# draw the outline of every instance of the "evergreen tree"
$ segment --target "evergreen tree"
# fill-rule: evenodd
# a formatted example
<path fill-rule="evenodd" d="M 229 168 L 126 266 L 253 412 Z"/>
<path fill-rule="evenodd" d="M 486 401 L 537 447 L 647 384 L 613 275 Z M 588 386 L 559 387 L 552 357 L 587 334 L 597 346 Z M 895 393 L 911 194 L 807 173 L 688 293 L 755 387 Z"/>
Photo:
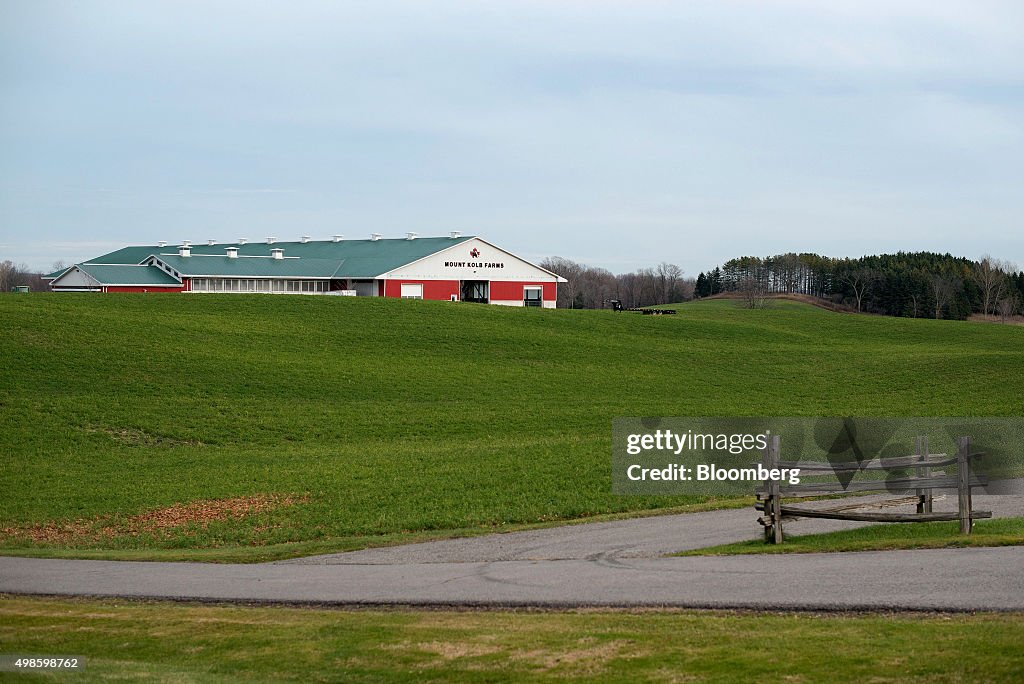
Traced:
<path fill-rule="evenodd" d="M 711 280 L 710 286 L 711 294 L 718 294 L 723 292 L 723 276 L 722 271 L 718 266 L 712 271 L 710 280 Z"/>
<path fill-rule="evenodd" d="M 700 272 L 696 280 L 695 289 L 695 293 L 697 297 L 708 297 L 711 293 L 710 281 L 708 278 L 703 272 Z"/>

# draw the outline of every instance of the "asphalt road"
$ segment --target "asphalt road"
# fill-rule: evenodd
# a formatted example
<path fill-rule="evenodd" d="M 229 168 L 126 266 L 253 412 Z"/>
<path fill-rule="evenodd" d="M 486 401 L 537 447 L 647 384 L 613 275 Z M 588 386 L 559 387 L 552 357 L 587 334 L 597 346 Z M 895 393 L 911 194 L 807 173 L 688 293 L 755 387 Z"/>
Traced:
<path fill-rule="evenodd" d="M 373 550 L 254 565 L 224 565 L 197 563 L 123 562 L 0 557 L 0 592 L 57 595 L 85 595 L 257 602 L 285 602 L 350 605 L 433 605 L 574 607 L 581 606 L 661 606 L 731 608 L 834 610 L 1024 610 L 1024 547 L 981 548 L 835 554 L 666 558 L 663 553 L 758 536 L 754 512 L 746 509 L 617 521 Z M 1024 514 L 1022 497 L 976 497 L 976 508 L 992 508 L 997 516 Z M 851 526 L 842 522 L 802 520 L 787 527 L 794 533 Z M 947 499 L 936 508 L 951 506 Z"/>

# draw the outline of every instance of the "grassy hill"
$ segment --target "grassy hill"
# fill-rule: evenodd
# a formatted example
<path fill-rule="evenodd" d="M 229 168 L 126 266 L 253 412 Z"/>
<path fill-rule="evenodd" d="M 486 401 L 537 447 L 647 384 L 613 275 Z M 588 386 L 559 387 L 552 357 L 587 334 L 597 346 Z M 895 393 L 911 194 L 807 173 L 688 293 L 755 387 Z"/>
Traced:
<path fill-rule="evenodd" d="M 255 558 L 361 546 L 420 535 L 467 532 L 693 503 L 692 498 L 622 498 L 610 494 L 611 419 L 623 415 L 1023 415 L 1024 330 L 1019 327 L 837 314 L 794 302 L 780 302 L 768 310 L 746 311 L 730 300 L 684 304 L 675 318 L 596 311 L 550 311 L 379 299 L 243 295 L 61 295 L 0 296 L 0 547 L 15 549 L 114 549 L 156 557 Z"/>

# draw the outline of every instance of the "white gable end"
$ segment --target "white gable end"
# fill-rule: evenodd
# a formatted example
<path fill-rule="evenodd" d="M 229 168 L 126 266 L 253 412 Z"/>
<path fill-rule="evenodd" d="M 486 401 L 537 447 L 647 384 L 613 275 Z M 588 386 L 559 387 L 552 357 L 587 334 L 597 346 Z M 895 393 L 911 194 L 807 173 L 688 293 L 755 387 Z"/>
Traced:
<path fill-rule="evenodd" d="M 99 287 L 100 283 L 84 272 L 77 267 L 73 267 L 52 282 L 50 287 Z"/>
<path fill-rule="evenodd" d="M 517 281 L 538 282 L 566 282 L 561 278 L 518 257 L 478 238 L 473 238 L 379 276 L 391 279 L 431 279 Z"/>

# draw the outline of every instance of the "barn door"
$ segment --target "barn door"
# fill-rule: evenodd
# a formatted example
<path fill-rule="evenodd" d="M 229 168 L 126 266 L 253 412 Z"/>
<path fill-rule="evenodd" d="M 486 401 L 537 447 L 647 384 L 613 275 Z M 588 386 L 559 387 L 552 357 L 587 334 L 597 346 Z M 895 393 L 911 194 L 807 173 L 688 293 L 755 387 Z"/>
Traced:
<path fill-rule="evenodd" d="M 462 301 L 485 303 L 489 302 L 489 281 L 461 281 L 461 297 Z"/>

